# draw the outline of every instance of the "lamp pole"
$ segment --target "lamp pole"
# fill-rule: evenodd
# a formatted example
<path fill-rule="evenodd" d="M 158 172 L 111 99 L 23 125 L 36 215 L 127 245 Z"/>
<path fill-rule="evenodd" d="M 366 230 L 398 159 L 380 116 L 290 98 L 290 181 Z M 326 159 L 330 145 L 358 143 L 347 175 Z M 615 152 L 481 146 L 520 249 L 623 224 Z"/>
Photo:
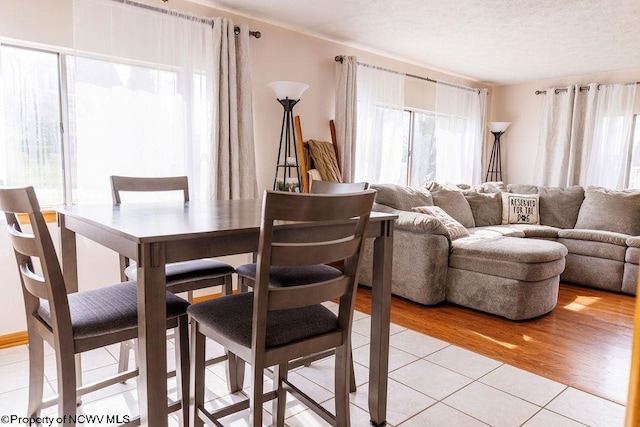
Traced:
<path fill-rule="evenodd" d="M 500 138 L 504 133 L 510 124 L 510 122 L 490 122 L 488 125 L 491 132 L 494 136 L 494 140 L 485 178 L 485 182 L 490 181 L 502 181 L 502 166 L 501 161 Z"/>
<path fill-rule="evenodd" d="M 278 101 L 282 106 L 284 111 L 281 127 L 279 149 L 276 164 L 273 190 L 278 190 L 296 192 L 301 192 L 300 173 L 296 140 L 293 121 L 293 108 L 300 100 L 303 93 L 309 86 L 305 83 L 285 81 L 277 81 L 269 83 L 275 94 Z M 295 170 L 295 181 L 292 175 L 292 170 Z M 279 175 L 282 175 L 282 180 L 279 179 Z M 290 148 L 293 144 L 293 150 Z"/>

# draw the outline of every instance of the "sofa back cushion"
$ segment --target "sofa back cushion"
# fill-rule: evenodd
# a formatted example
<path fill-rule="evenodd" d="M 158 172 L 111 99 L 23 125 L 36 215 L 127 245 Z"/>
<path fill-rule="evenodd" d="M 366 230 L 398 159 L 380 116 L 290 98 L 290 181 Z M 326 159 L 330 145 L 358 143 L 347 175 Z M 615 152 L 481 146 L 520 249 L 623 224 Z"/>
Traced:
<path fill-rule="evenodd" d="M 573 186 L 564 188 L 558 187 L 547 187 L 530 185 L 514 184 L 509 184 L 507 188 L 509 192 L 523 194 L 539 194 L 540 224 L 565 229 L 570 229 L 575 227 L 578 216 L 584 197 L 584 189 L 580 186 Z"/>
<path fill-rule="evenodd" d="M 488 226 L 501 224 L 502 218 L 502 201 L 501 192 L 483 193 L 470 190 L 466 190 L 462 193 L 470 206 L 476 227 Z"/>
<path fill-rule="evenodd" d="M 475 227 L 475 223 L 471 207 L 460 190 L 439 189 L 431 192 L 433 200 L 433 204 L 441 208 L 450 216 L 467 228 Z"/>
<path fill-rule="evenodd" d="M 585 197 L 579 212 L 575 228 L 578 229 L 591 229 L 616 232 L 635 236 L 640 235 L 640 191 L 636 190 L 611 190 L 600 187 L 592 186 L 588 186 L 585 192 Z"/>
<path fill-rule="evenodd" d="M 392 207 L 392 208 L 405 211 L 411 211 L 412 208 L 418 206 L 433 206 L 434 204 L 431 194 L 427 189 L 422 188 L 405 186 L 394 184 L 372 184 L 370 188 L 377 190 L 376 199 L 376 203 Z"/>

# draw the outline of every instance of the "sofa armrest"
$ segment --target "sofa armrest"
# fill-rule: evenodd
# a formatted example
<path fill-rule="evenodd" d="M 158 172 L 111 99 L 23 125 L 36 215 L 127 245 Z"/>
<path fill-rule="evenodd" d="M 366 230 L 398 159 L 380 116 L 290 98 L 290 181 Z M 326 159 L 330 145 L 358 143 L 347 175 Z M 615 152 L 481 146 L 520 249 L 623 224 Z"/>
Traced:
<path fill-rule="evenodd" d="M 640 248 L 640 236 L 632 236 L 634 237 L 629 237 L 626 241 L 627 246 L 629 247 Z"/>

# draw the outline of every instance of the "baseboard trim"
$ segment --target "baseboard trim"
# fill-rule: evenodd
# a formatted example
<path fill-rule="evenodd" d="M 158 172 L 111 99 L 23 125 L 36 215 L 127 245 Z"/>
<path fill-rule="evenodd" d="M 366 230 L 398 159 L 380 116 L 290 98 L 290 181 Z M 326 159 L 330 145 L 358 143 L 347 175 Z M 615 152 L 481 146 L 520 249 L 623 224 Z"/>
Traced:
<path fill-rule="evenodd" d="M 26 344 L 28 344 L 28 336 L 27 331 L 23 331 L 4 335 L 0 335 L 0 349 L 8 348 Z"/>
<path fill-rule="evenodd" d="M 0 335 L 0 349 L 2 349 L 28 344 L 28 336 L 27 331 L 23 331 L 4 335 Z M 215 294 L 211 294 L 195 297 L 194 298 L 194 303 L 200 302 L 219 297 L 221 295 L 219 292 Z"/>

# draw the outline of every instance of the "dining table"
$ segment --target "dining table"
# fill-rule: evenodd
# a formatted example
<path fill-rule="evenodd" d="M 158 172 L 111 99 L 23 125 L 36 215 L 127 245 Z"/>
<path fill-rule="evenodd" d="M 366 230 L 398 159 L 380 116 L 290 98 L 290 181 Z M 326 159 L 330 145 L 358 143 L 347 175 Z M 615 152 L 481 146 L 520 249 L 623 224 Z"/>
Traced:
<path fill-rule="evenodd" d="M 138 363 L 139 371 L 138 386 L 141 426 L 166 427 L 168 422 L 167 380 L 165 264 L 196 259 L 257 252 L 261 220 L 262 202 L 258 199 L 177 203 L 163 202 L 129 203 L 120 205 L 104 204 L 71 204 L 56 208 L 60 237 L 61 261 L 68 292 L 78 291 L 77 235 L 82 236 L 137 262 L 138 312 Z M 382 426 L 386 424 L 393 237 L 395 214 L 372 212 L 367 230 L 367 237 L 373 239 L 373 263 L 368 401 L 371 425 Z M 275 227 L 283 232 L 330 233 L 330 223 L 311 227 L 294 223 L 282 223 Z"/>

